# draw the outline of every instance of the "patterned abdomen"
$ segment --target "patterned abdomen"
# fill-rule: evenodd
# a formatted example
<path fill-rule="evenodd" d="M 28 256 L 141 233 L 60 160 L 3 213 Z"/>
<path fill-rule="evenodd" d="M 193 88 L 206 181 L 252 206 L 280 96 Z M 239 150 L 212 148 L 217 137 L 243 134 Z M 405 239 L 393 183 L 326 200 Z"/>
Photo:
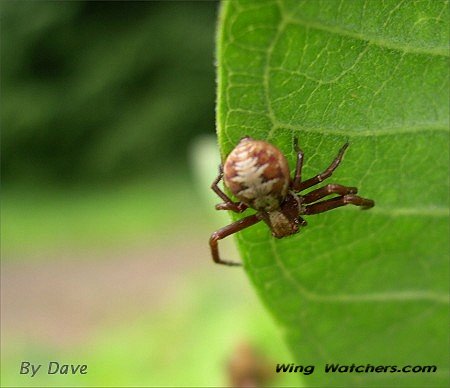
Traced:
<path fill-rule="evenodd" d="M 290 180 L 288 163 L 286 159 L 279 149 L 267 142 L 255 140 L 247 137 L 242 139 L 226 159 L 224 166 L 224 181 L 226 185 L 239 200 L 249 206 L 257 210 L 271 211 L 279 208 L 280 204 L 285 197 L 287 193 Z"/>

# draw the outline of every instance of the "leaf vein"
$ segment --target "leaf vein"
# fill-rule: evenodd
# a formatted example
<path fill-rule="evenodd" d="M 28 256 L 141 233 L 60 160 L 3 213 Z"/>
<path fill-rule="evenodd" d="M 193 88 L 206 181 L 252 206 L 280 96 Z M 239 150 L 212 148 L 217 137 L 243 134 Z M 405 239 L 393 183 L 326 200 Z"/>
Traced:
<path fill-rule="evenodd" d="M 276 264 L 285 279 L 295 287 L 298 292 L 306 299 L 314 302 L 325 303 L 350 303 L 373 302 L 411 302 L 420 300 L 424 300 L 441 304 L 450 304 L 449 295 L 425 290 L 409 290 L 361 294 L 343 294 L 323 295 L 309 291 L 298 282 L 290 273 L 279 256 L 273 238 L 270 241 L 270 248 Z"/>
<path fill-rule="evenodd" d="M 285 16 L 290 23 L 323 31 L 353 38 L 359 40 L 369 42 L 369 43 L 382 48 L 399 51 L 404 53 L 423 54 L 434 56 L 449 57 L 449 51 L 447 47 L 433 47 L 427 48 L 398 43 L 374 36 L 365 36 L 361 33 L 353 32 L 338 26 L 325 25 L 319 22 L 297 18 L 292 18 L 288 16 Z"/>

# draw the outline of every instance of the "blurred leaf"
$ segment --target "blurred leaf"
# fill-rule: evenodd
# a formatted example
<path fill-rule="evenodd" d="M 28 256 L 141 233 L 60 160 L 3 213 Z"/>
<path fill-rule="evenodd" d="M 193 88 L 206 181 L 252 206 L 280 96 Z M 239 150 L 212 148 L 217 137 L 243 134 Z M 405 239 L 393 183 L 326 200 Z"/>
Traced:
<path fill-rule="evenodd" d="M 448 314 L 448 89 L 448 1 L 327 1 L 236 1 L 223 3 L 218 36 L 218 132 L 222 155 L 226 156 L 244 134 L 273 142 L 285 152 L 293 169 L 296 160 L 291 141 L 297 135 L 306 158 L 304 176 L 309 177 L 321 172 L 335 156 L 340 146 L 348 139 L 350 147 L 340 167 L 330 181 L 358 187 L 361 195 L 376 200 L 376 207 L 366 212 L 350 207 L 308 218 L 309 226 L 294 236 L 279 240 L 272 238 L 267 227 L 261 223 L 238 234 L 239 247 L 249 275 L 262 299 L 283 328 L 297 364 L 316 364 L 316 372 L 304 378 L 307 385 L 422 385 L 445 384 L 448 370 L 447 328 Z M 388 365 L 438 365 L 438 374 L 380 373 L 323 374 L 325 363 Z"/>

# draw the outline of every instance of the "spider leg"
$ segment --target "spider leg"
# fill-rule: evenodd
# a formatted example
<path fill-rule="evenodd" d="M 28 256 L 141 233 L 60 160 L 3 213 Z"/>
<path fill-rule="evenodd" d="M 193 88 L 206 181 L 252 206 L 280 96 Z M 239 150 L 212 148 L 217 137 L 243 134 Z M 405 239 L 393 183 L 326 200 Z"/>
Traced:
<path fill-rule="evenodd" d="M 218 241 L 230 235 L 240 231 L 261 221 L 259 213 L 249 216 L 230 224 L 218 230 L 211 235 L 209 242 L 211 249 L 212 257 L 215 263 L 220 264 L 231 266 L 241 266 L 242 264 L 234 262 L 222 260 L 220 257 L 218 249 Z"/>
<path fill-rule="evenodd" d="M 303 227 L 307 226 L 307 224 L 306 219 L 305 221 L 302 217 L 298 217 L 299 222 L 301 227 Z"/>
<path fill-rule="evenodd" d="M 342 196 L 349 194 L 357 194 L 357 187 L 347 187 L 342 185 L 336 184 L 329 184 L 325 186 L 314 190 L 310 192 L 303 196 L 305 204 L 309 204 L 325 197 L 331 194 L 338 194 Z"/>
<path fill-rule="evenodd" d="M 337 156 L 326 170 L 312 178 L 300 183 L 295 191 L 301 191 L 317 184 L 330 177 L 336 168 L 338 167 L 342 160 L 344 154 L 350 143 L 346 143 L 341 148 Z"/>
<path fill-rule="evenodd" d="M 295 191 L 299 191 L 298 187 L 299 189 L 301 182 L 301 177 L 303 162 L 303 157 L 304 155 L 301 149 L 299 148 L 298 143 L 298 139 L 296 136 L 294 139 L 294 150 L 296 151 L 297 155 L 297 160 L 295 173 L 294 178 L 292 182 L 292 189 Z"/>
<path fill-rule="evenodd" d="M 364 209 L 368 209 L 374 206 L 375 204 L 373 200 L 363 198 L 352 194 L 346 195 L 334 198 L 306 206 L 304 214 L 308 215 L 322 213 L 333 209 L 339 207 L 351 204 L 356 206 L 360 206 Z"/>
<path fill-rule="evenodd" d="M 231 210 L 235 212 L 240 213 L 247 209 L 247 205 L 246 205 L 241 202 L 234 202 L 218 187 L 218 183 L 219 183 L 223 176 L 223 172 L 222 165 L 219 165 L 219 173 L 218 175 L 211 185 L 211 188 L 220 198 L 224 200 L 224 203 L 218 204 L 215 206 L 216 210 Z"/>

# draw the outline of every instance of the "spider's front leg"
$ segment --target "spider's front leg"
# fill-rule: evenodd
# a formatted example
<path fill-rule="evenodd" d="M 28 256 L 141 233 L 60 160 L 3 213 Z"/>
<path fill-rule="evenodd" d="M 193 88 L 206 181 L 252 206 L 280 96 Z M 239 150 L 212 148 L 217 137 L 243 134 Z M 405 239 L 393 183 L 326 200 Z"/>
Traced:
<path fill-rule="evenodd" d="M 303 162 L 303 157 L 304 155 L 301 149 L 299 148 L 298 143 L 298 139 L 296 136 L 294 139 L 294 150 L 296 151 L 297 155 L 297 160 L 295 173 L 294 178 L 292 182 L 292 189 L 295 191 L 299 191 L 300 186 L 301 182 L 301 178 Z"/>
<path fill-rule="evenodd" d="M 345 143 L 341 149 L 336 157 L 326 170 L 312 178 L 309 179 L 303 182 L 299 183 L 298 187 L 296 191 L 301 191 L 317 184 L 330 177 L 335 170 L 341 162 L 344 154 L 350 143 Z"/>
<path fill-rule="evenodd" d="M 236 262 L 221 260 L 218 249 L 218 241 L 230 235 L 240 231 L 246 228 L 255 224 L 261 220 L 259 213 L 246 217 L 222 228 L 212 234 L 209 241 L 211 249 L 212 257 L 215 263 L 231 266 L 241 266 L 242 264 Z"/>
<path fill-rule="evenodd" d="M 211 189 L 225 202 L 215 206 L 216 210 L 230 210 L 235 212 L 240 213 L 246 210 L 248 206 L 240 202 L 233 202 L 218 186 L 218 184 L 223 177 L 223 170 L 222 165 L 219 165 L 219 173 L 218 175 L 211 185 Z"/>

